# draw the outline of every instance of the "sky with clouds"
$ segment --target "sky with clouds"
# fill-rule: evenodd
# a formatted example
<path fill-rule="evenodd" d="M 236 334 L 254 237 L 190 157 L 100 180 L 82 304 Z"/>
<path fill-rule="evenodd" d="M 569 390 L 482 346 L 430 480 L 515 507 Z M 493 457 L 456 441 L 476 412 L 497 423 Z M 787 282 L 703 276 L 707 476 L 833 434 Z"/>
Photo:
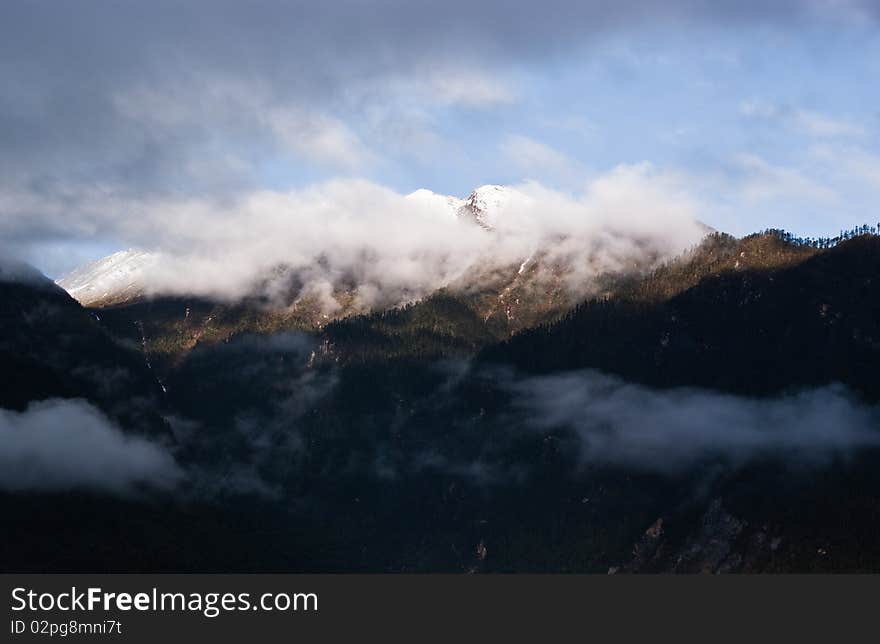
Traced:
<path fill-rule="evenodd" d="M 0 8 L 0 245 L 53 275 L 120 248 L 166 244 L 168 236 L 131 219 L 153 218 L 168 228 L 167 211 L 186 213 L 179 204 L 209 201 L 221 212 L 263 196 L 356 180 L 402 195 L 421 187 L 462 197 L 481 184 L 535 182 L 558 193 L 578 195 L 624 168 L 644 168 L 687 193 L 701 221 L 736 234 L 782 226 L 805 235 L 835 234 L 840 228 L 880 220 L 880 3 L 865 0 L 737 1 L 669 0 L 483 2 L 399 0 L 312 2 L 29 1 L 9 0 Z M 245 226 L 248 219 L 225 217 L 216 225 Z"/>

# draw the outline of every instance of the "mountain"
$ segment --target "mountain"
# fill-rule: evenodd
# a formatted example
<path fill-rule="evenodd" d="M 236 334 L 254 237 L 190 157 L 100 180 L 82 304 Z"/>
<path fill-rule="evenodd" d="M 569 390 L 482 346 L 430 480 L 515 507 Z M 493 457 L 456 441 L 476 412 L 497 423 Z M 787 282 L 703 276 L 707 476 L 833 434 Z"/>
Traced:
<path fill-rule="evenodd" d="M 0 268 L 0 380 L 0 407 L 22 410 L 30 402 L 53 398 L 79 398 L 92 402 L 111 416 L 131 421 L 137 426 L 161 433 L 167 429 L 155 412 L 142 413 L 130 404 L 136 398 L 155 409 L 162 394 L 161 385 L 145 360 L 137 343 L 121 343 L 102 326 L 99 315 L 84 308 L 50 280 L 32 268 L 20 269 L 14 273 Z"/>
<path fill-rule="evenodd" d="M 148 347 L 157 363 L 176 360 L 199 343 L 220 342 L 242 332 L 270 333 L 285 330 L 319 331 L 332 322 L 358 316 L 375 316 L 398 309 L 411 310 L 408 319 L 425 319 L 418 311 L 433 311 L 429 317 L 443 317 L 454 309 L 434 306 L 442 300 L 456 299 L 459 320 L 464 308 L 482 330 L 474 336 L 481 346 L 555 318 L 589 295 L 612 292 L 618 282 L 640 274 L 669 256 L 666 250 L 627 231 L 605 231 L 600 242 L 585 244 L 576 238 L 556 237 L 534 240 L 520 232 L 516 224 L 524 209 L 536 209 L 536 199 L 512 187 L 489 185 L 475 189 L 465 200 L 420 189 L 404 197 L 429 217 L 440 217 L 465 224 L 460 232 L 483 249 L 462 271 L 432 291 L 395 291 L 387 296 L 376 282 L 381 279 L 338 268 L 325 253 L 318 253 L 312 265 L 297 267 L 281 264 L 258 275 L 246 293 L 235 298 L 183 291 L 163 292 L 150 284 L 155 274 L 168 274 L 167 257 L 140 251 L 123 251 L 81 267 L 57 281 L 83 304 L 102 311 L 102 317 L 115 334 Z M 435 271 L 432 264 L 405 270 Z M 456 256 L 440 262 L 457 263 Z M 438 351 L 451 349 L 434 343 Z M 446 326 L 459 323 L 447 318 Z M 214 278 L 222 284 L 221 273 Z"/>
<path fill-rule="evenodd" d="M 258 499 L 249 499 L 246 505 L 220 507 L 211 500 L 191 494 L 193 476 L 180 474 L 171 455 L 179 457 L 185 447 L 169 421 L 167 393 L 140 344 L 110 334 L 99 311 L 85 309 L 62 289 L 31 266 L 0 259 L 0 528 L 6 537 L 6 547 L 0 555 L 0 569 L 6 572 L 109 571 L 209 569 L 218 567 L 213 555 L 206 555 L 203 544 L 209 542 L 237 562 L 231 565 L 242 570 L 258 565 L 247 552 L 257 537 L 252 532 L 241 538 L 241 525 L 279 525 Z M 174 488 L 146 486 L 136 475 L 152 463 L 172 471 Z M 285 529 L 283 543 L 267 538 L 279 550 L 294 542 L 305 552 L 314 547 Z M 170 535 L 187 535 L 180 543 Z"/>
<path fill-rule="evenodd" d="M 160 257 L 154 253 L 129 249 L 86 264 L 61 277 L 56 283 L 83 305 L 102 307 L 143 298 L 146 292 L 145 277 L 147 272 L 158 264 Z"/>
<path fill-rule="evenodd" d="M 494 230 L 502 216 L 518 205 L 529 203 L 530 197 L 513 187 L 497 185 L 484 185 L 475 189 L 464 199 L 451 196 L 438 194 L 426 189 L 418 189 L 405 197 L 410 201 L 434 208 L 447 215 L 476 224 L 487 230 Z"/>
<path fill-rule="evenodd" d="M 880 237 L 862 233 L 835 240 L 799 240 L 777 230 L 740 238 L 714 233 L 687 252 L 644 269 L 609 273 L 592 296 L 539 325 L 514 331 L 499 309 L 485 318 L 480 307 L 501 298 L 491 280 L 480 279 L 482 291 L 451 287 L 404 306 L 348 316 L 316 325 L 253 299 L 228 304 L 194 297 L 155 297 L 99 308 L 84 308 L 52 283 L 20 266 L 0 280 L 1 423 L 10 411 L 28 409 L 36 400 L 85 398 L 131 435 L 171 436 L 175 461 L 186 475 L 174 489 L 129 497 L 83 491 L 0 491 L 0 515 L 16 546 L 0 562 L 4 570 L 174 570 L 536 572 L 859 572 L 880 570 L 877 528 L 880 523 L 880 396 L 875 375 L 880 371 Z M 505 287 L 549 254 L 511 267 Z"/>
<path fill-rule="evenodd" d="M 846 383 L 873 400 L 880 400 L 880 387 L 874 375 L 880 365 L 880 237 L 864 234 L 825 251 L 782 242 L 774 233 L 739 239 L 712 236 L 690 260 L 665 266 L 612 298 L 590 300 L 550 325 L 528 330 L 486 351 L 483 358 L 535 372 L 550 372 L 565 369 L 596 368 L 635 381 L 665 387 L 692 385 L 763 396 L 795 386 L 813 386 L 836 382 Z"/>
<path fill-rule="evenodd" d="M 500 218 L 505 216 L 507 212 L 530 201 L 530 197 L 515 189 L 509 187 L 497 185 L 485 185 L 476 189 L 463 201 L 457 212 L 459 217 L 471 221 L 488 230 L 494 230 L 498 225 Z"/>

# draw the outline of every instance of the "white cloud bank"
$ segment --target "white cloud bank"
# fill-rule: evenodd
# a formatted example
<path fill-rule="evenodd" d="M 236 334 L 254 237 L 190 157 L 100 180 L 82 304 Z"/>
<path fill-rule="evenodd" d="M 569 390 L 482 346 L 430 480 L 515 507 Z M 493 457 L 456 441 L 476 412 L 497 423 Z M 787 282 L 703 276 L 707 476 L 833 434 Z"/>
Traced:
<path fill-rule="evenodd" d="M 167 489 L 177 484 L 183 475 L 171 455 L 160 446 L 144 438 L 126 435 L 95 407 L 81 400 L 54 399 L 31 404 L 24 413 L 0 409 L 0 489 L 14 492 L 37 491 L 42 492 L 87 489 L 122 495 L 130 494 L 144 486 Z"/>
<path fill-rule="evenodd" d="M 817 138 L 860 137 L 866 135 L 866 130 L 861 124 L 852 122 L 812 110 L 786 105 L 779 105 L 757 100 L 748 100 L 740 104 L 740 112 L 743 116 L 759 119 L 778 124 L 795 129 L 809 136 Z"/>
<path fill-rule="evenodd" d="M 735 466 L 760 458 L 778 458 L 790 463 L 823 463 L 831 456 L 851 453 L 859 448 L 880 448 L 880 410 L 860 402 L 843 385 L 828 386 L 779 397 L 763 399 L 748 398 L 696 388 L 659 390 L 627 382 L 597 371 L 584 370 L 555 375 L 526 378 L 513 382 L 509 387 L 519 395 L 518 404 L 533 428 L 543 431 L 565 427 L 572 429 L 578 440 L 583 461 L 595 464 L 623 466 L 674 474 L 707 459 L 722 461 Z"/>
<path fill-rule="evenodd" d="M 330 310 L 335 306 L 330 295 L 339 289 L 356 289 L 356 297 L 364 307 L 387 306 L 417 299 L 449 284 L 471 284 L 478 276 L 522 262 L 539 251 L 546 270 L 561 278 L 575 297 L 589 292 L 598 273 L 626 268 L 678 253 L 697 242 L 706 231 L 697 221 L 698 206 L 674 175 L 661 173 L 648 164 L 620 166 L 590 181 L 580 193 L 560 193 L 533 182 L 503 189 L 501 201 L 489 203 L 492 231 L 474 224 L 472 218 L 455 215 L 461 200 L 402 195 L 378 184 L 362 180 L 333 181 L 290 192 L 256 191 L 230 199 L 129 199 L 110 193 L 91 192 L 63 203 L 40 203 L 45 220 L 77 208 L 76 218 L 143 249 L 158 253 L 162 260 L 152 263 L 144 277 L 148 291 L 155 293 L 188 293 L 234 298 L 254 291 L 255 284 L 272 274 L 304 285 L 302 293 L 321 296 Z"/>

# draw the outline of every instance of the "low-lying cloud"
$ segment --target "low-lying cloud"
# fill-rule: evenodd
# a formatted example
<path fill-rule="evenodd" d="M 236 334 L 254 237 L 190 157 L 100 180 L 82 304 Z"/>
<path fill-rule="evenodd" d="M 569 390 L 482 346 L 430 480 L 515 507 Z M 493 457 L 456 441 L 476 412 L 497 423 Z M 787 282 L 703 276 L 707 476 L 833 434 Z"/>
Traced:
<path fill-rule="evenodd" d="M 127 435 L 100 411 L 85 401 L 77 400 L 54 399 L 31 404 L 24 413 L 0 409 L 0 488 L 13 492 L 50 492 L 74 489 L 86 489 L 120 495 L 128 495 L 144 488 L 170 489 L 182 480 L 183 474 L 170 454 L 161 446 L 142 437 Z"/>
<path fill-rule="evenodd" d="M 131 244 L 159 254 L 159 260 L 145 265 L 143 278 L 149 293 L 185 293 L 235 298 L 261 289 L 289 299 L 291 283 L 300 288 L 300 295 L 317 299 L 327 314 L 339 309 L 339 292 L 354 293 L 353 310 L 405 303 L 452 284 L 467 287 L 501 268 L 511 279 L 522 262 L 540 255 L 541 277 L 560 279 L 575 299 L 588 294 L 598 273 L 628 268 L 675 254 L 699 241 L 705 229 L 697 222 L 698 207 L 675 176 L 659 172 L 647 164 L 619 167 L 590 181 L 579 194 L 565 194 L 532 182 L 504 189 L 504 203 L 493 217 L 491 232 L 456 214 L 450 199 L 408 197 L 380 185 L 362 180 L 333 181 L 291 192 L 257 191 L 229 200 L 194 199 L 133 201 L 106 194 L 88 194 L 58 210 L 78 209 L 77 219 L 97 222 Z M 43 212 L 52 212 L 53 205 L 44 203 Z"/>
<path fill-rule="evenodd" d="M 847 454 L 859 448 L 880 447 L 880 410 L 861 403 L 842 385 L 833 385 L 775 398 L 755 399 L 696 389 L 655 390 L 591 370 L 536 377 L 513 381 L 510 387 L 519 397 L 517 406 L 525 415 L 527 426 L 543 431 L 564 428 L 573 430 L 581 449 L 580 455 L 584 462 L 630 467 L 673 474 L 710 458 L 739 466 L 752 459 L 768 457 L 794 462 L 824 462 L 828 457 Z"/>

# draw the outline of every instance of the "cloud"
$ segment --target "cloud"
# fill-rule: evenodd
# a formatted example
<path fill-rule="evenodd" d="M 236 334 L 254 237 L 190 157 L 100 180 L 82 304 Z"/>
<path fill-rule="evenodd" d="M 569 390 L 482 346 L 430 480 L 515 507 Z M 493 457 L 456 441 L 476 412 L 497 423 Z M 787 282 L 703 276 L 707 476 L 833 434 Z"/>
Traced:
<path fill-rule="evenodd" d="M 183 475 L 170 454 L 158 444 L 144 438 L 126 434 L 111 422 L 103 413 L 84 401 L 55 399 L 31 404 L 24 413 L 0 409 L 0 488 L 14 492 L 36 491 L 49 492 L 76 489 L 87 489 L 121 495 L 129 495 L 144 487 L 170 489 L 180 482 Z"/>
<path fill-rule="evenodd" d="M 155 252 L 160 258 L 143 265 L 145 285 L 153 293 L 188 293 L 234 298 L 253 292 L 258 287 L 281 293 L 293 283 L 301 285 L 301 295 L 319 299 L 330 314 L 338 307 L 333 298 L 337 291 L 354 289 L 356 305 L 366 308 L 388 306 L 418 299 L 444 286 L 474 283 L 482 271 L 518 266 L 536 251 L 546 252 L 547 266 L 565 272 L 574 298 L 590 292 L 597 274 L 676 254 L 699 240 L 704 231 L 696 220 L 699 205 L 687 194 L 676 177 L 661 173 L 648 164 L 617 167 L 591 181 L 577 194 L 562 193 L 533 182 L 505 189 L 506 204 L 493 215 L 494 231 L 487 231 L 464 218 L 451 216 L 446 200 L 416 200 L 365 180 L 332 181 L 289 192 L 262 190 L 222 199 L 130 199 L 110 193 L 88 192 L 60 203 L 44 201 L 41 210 L 45 226 L 62 225 L 68 214 L 89 227 L 102 228 L 128 244 Z M 26 211 L 12 215 L 24 218 L 34 216 Z M 124 210 L 124 219 L 113 216 Z"/>
<path fill-rule="evenodd" d="M 856 13 L 872 16 L 871 3 L 773 2 L 711 2 L 707 0 L 592 2 L 553 0 L 544 3 L 400 1 L 311 3 L 289 2 L 248 5 L 230 1 L 173 3 L 163 0 L 143 6 L 131 3 L 96 2 L 85 5 L 13 1 L 5 3 L 0 37 L 0 236 L 46 264 L 63 264 L 64 251 L 87 242 L 158 245 L 119 233 L 118 220 L 143 212 L 145 203 L 239 200 L 241 194 L 306 185 L 333 176 L 357 176 L 413 189 L 417 172 L 460 187 L 477 174 L 480 180 L 508 180 L 509 176 L 483 177 L 497 143 L 495 127 L 509 128 L 512 119 L 554 119 L 553 108 L 529 102 L 526 89 L 542 92 L 559 79 L 548 65 L 585 58 L 584 51 L 620 34 L 636 37 L 636 30 L 670 27 L 676 34 L 693 26 L 794 25 Z M 527 166 L 564 167 L 567 159 L 516 137 L 506 145 Z M 839 130 L 838 125 L 808 114 L 805 123 L 819 133 Z M 599 140 L 595 154 L 610 150 L 629 159 L 643 158 Z M 82 212 L 102 200 L 109 209 L 101 219 Z M 563 126 L 583 130 L 583 123 Z"/>
<path fill-rule="evenodd" d="M 222 152 L 220 159 L 200 157 L 199 163 L 208 163 L 208 168 L 190 168 L 188 175 L 192 180 L 202 174 L 224 177 L 247 173 L 249 160 L 234 155 L 254 143 L 262 144 L 278 155 L 291 154 L 301 159 L 343 170 L 356 170 L 374 159 L 357 135 L 339 118 L 273 88 L 260 79 L 238 79 L 208 76 L 167 83 L 158 87 L 139 85 L 117 91 L 111 99 L 117 114 L 137 131 L 156 137 L 155 145 L 176 147 L 182 141 L 199 147 L 232 143 L 231 150 Z M 218 132 L 229 141 L 216 142 Z"/>
<path fill-rule="evenodd" d="M 734 164 L 735 171 L 738 176 L 734 181 L 736 188 L 745 199 L 752 202 L 758 202 L 776 199 L 804 199 L 834 201 L 837 197 L 834 191 L 808 176 L 796 168 L 772 164 L 757 154 L 742 154 L 737 157 Z"/>
<path fill-rule="evenodd" d="M 517 405 L 528 426 L 541 432 L 565 428 L 573 431 L 583 462 L 637 468 L 665 473 L 675 473 L 705 461 L 722 461 L 736 467 L 757 458 L 773 458 L 792 463 L 822 463 L 831 456 L 849 453 L 860 448 L 880 448 L 880 410 L 861 403 L 842 386 L 829 386 L 776 398 L 752 399 L 697 389 L 657 390 L 623 381 L 596 371 L 586 370 L 555 375 L 510 380 L 509 388 L 517 394 Z"/>
<path fill-rule="evenodd" d="M 426 85 L 428 94 L 445 103 L 473 107 L 483 107 L 512 102 L 515 98 L 515 91 L 504 81 L 487 73 L 479 73 L 472 70 L 454 70 L 432 72 L 428 76 Z"/>
<path fill-rule="evenodd" d="M 835 171 L 842 171 L 852 177 L 856 177 L 874 189 L 880 189 L 880 155 L 875 154 L 858 147 L 850 146 L 837 146 L 826 144 L 811 147 L 810 153 L 812 158 L 823 163 L 829 168 Z"/>
<path fill-rule="evenodd" d="M 740 107 L 740 113 L 747 117 L 759 119 L 779 124 L 797 130 L 815 138 L 859 137 L 865 135 L 866 131 L 861 125 L 854 123 L 819 112 L 785 105 L 777 105 L 755 100 L 750 100 L 742 103 Z"/>
<path fill-rule="evenodd" d="M 217 190 L 259 182 L 262 167 L 274 158 L 271 122 L 282 121 L 283 138 L 292 139 L 303 164 L 341 161 L 344 168 L 363 157 L 358 123 L 372 106 L 411 100 L 418 93 L 420 106 L 489 106 L 516 100 L 518 93 L 509 78 L 510 72 L 579 50 L 613 34 L 646 26 L 789 24 L 832 18 L 873 6 L 869 2 L 830 3 L 683 0 L 661 3 L 640 0 L 585 2 L 550 0 L 539 5 L 491 0 L 481 3 L 383 0 L 376 2 L 278 2 L 243 5 L 230 0 L 186 2 L 186 6 L 162 0 L 143 7 L 132 3 L 94 2 L 86 6 L 13 0 L 4 4 L 4 19 L 0 25 L 0 176 L 10 183 L 91 182 L 118 183 L 133 191 Z M 222 174 L 201 171 L 206 163 Z M 371 149 L 372 155 L 383 157 L 383 149 Z M 270 117 L 273 109 L 288 116 Z"/>
<path fill-rule="evenodd" d="M 551 444 L 560 459 L 553 467 L 574 476 L 584 467 L 669 476 L 688 475 L 707 466 L 713 471 L 734 470 L 761 462 L 793 469 L 822 468 L 866 450 L 880 449 L 880 407 L 867 404 L 845 387 L 838 384 L 794 392 L 775 397 L 751 398 L 698 388 L 655 389 L 590 369 L 535 376 L 501 366 L 459 362 L 435 365 L 446 377 L 425 397 L 410 404 L 415 413 L 387 424 L 400 423 L 389 436 L 418 436 L 416 442 L 399 442 L 378 437 L 368 450 L 371 457 L 360 460 L 383 478 L 395 478 L 425 471 L 436 471 L 481 485 L 524 483 L 546 466 L 539 454 Z M 464 401 L 477 392 L 481 394 L 469 404 Z"/>
<path fill-rule="evenodd" d="M 797 119 L 801 127 L 809 133 L 817 137 L 860 136 L 865 134 L 865 130 L 860 126 L 841 120 L 836 119 L 824 114 L 812 111 L 800 110 L 797 113 Z"/>
<path fill-rule="evenodd" d="M 601 129 L 594 122 L 582 115 L 569 115 L 567 116 L 557 116 L 553 118 L 543 118 L 539 120 L 541 127 L 559 131 L 569 135 L 574 135 L 578 138 L 587 141 L 594 139 Z"/>
<path fill-rule="evenodd" d="M 320 114 L 306 114 L 291 110 L 281 108 L 269 111 L 267 119 L 273 132 L 290 148 L 310 159 L 331 164 L 349 170 L 355 170 L 364 166 L 373 159 L 372 153 L 368 151 L 355 133 L 339 119 Z"/>
<path fill-rule="evenodd" d="M 585 167 L 577 160 L 545 144 L 528 137 L 520 135 L 510 135 L 501 144 L 501 153 L 510 161 L 511 165 L 526 173 L 526 177 L 534 179 L 545 177 L 551 178 L 560 183 L 569 184 L 582 180 L 586 173 Z"/>

